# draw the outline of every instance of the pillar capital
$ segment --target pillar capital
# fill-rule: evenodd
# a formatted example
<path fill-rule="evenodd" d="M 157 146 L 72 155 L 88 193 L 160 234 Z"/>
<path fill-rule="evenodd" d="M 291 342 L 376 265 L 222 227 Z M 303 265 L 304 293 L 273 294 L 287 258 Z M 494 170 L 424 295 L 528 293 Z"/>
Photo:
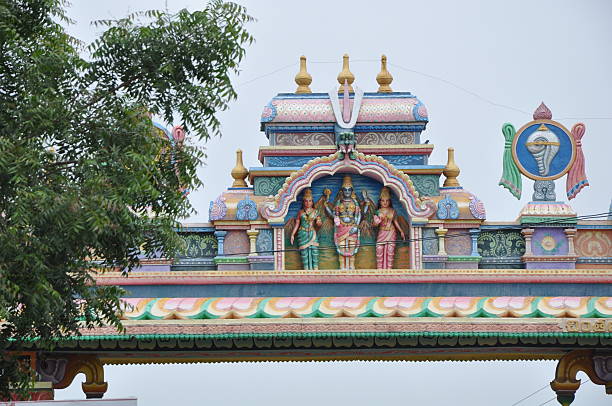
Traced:
<path fill-rule="evenodd" d="M 565 228 L 564 231 L 567 237 L 572 236 L 572 237 L 576 235 L 577 231 L 577 229 L 575 228 Z"/>
<path fill-rule="evenodd" d="M 435 232 L 439 237 L 443 237 L 447 234 L 448 230 L 449 229 L 441 228 L 437 228 L 436 230 L 435 228 Z"/>
<path fill-rule="evenodd" d="M 533 235 L 535 230 L 532 228 L 523 228 L 521 231 L 521 232 L 525 237 L 529 236 L 530 237 Z"/>

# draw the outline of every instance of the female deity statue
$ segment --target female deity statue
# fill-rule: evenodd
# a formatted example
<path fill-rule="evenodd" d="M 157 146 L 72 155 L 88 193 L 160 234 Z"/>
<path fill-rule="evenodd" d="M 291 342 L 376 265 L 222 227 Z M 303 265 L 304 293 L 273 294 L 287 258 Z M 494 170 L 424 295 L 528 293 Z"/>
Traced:
<path fill-rule="evenodd" d="M 390 191 L 387 187 L 383 187 L 381 191 L 378 210 L 374 216 L 374 224 L 379 226 L 378 231 L 376 249 L 377 269 L 392 269 L 395 251 L 395 243 L 398 230 L 403 240 L 405 235 L 398 222 L 396 212 L 392 207 Z"/>
<path fill-rule="evenodd" d="M 297 232 L 297 240 L 304 270 L 318 270 L 319 262 L 319 245 L 315 226 L 320 227 L 322 223 L 318 210 L 313 207 L 314 203 L 311 188 L 305 190 L 302 201 L 302 209 L 298 212 L 296 221 L 290 239 L 292 245 Z"/>
<path fill-rule="evenodd" d="M 345 175 L 341 189 L 341 196 L 335 204 L 333 213 L 328 209 L 328 214 L 334 218 L 334 223 L 335 227 L 334 234 L 334 240 L 338 254 L 340 255 L 340 263 L 341 269 L 354 269 L 355 256 L 358 251 L 360 235 L 359 225 L 361 221 L 361 211 L 359 202 L 356 197 L 354 191 L 351 176 Z"/>

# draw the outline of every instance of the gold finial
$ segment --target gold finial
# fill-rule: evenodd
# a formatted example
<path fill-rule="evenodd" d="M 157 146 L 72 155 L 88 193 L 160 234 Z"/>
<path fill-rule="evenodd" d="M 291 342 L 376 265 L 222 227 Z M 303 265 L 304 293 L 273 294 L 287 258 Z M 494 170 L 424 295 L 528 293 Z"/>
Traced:
<path fill-rule="evenodd" d="M 460 185 L 457 179 L 460 172 L 459 168 L 455 162 L 454 157 L 454 148 L 448 148 L 448 156 L 447 163 L 443 171 L 443 173 L 446 178 L 443 185 L 445 187 L 459 187 Z"/>
<path fill-rule="evenodd" d="M 393 91 L 389 85 L 393 82 L 393 77 L 387 69 L 387 59 L 386 55 L 381 55 L 381 70 L 376 77 L 376 80 L 379 85 L 378 92 L 383 93 L 388 93 Z"/>
<path fill-rule="evenodd" d="M 235 179 L 231 187 L 246 187 L 248 186 L 245 180 L 249 173 L 245 166 L 243 164 L 242 154 L 242 150 L 238 149 L 236 152 L 236 163 L 235 167 L 231 170 L 231 176 Z"/>
<path fill-rule="evenodd" d="M 348 84 L 349 92 L 354 92 L 352 85 L 355 79 L 355 77 L 349 69 L 349 55 L 344 53 L 343 60 L 343 67 L 342 71 L 338 75 L 337 79 L 340 84 L 339 93 L 343 92 L 343 87 L 345 80 Z"/>
<path fill-rule="evenodd" d="M 302 55 L 300 58 L 300 71 L 296 74 L 295 79 L 296 84 L 297 83 L 298 87 L 295 92 L 297 94 L 312 93 L 312 92 L 309 86 L 312 82 L 312 76 L 307 72 L 306 65 L 306 57 Z"/>

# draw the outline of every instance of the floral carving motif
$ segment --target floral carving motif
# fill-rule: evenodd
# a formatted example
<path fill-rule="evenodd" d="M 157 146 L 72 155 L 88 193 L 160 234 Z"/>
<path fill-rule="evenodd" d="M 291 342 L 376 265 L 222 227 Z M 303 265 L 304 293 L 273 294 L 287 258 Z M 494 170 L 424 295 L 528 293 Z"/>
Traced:
<path fill-rule="evenodd" d="M 612 232 L 608 231 L 602 231 L 580 230 L 578 233 L 575 244 L 577 253 L 579 256 L 586 257 L 612 257 Z"/>
<path fill-rule="evenodd" d="M 256 203 L 252 200 L 251 200 L 247 194 L 244 199 L 238 202 L 236 214 L 236 220 L 256 220 L 258 216 L 257 207 Z"/>
<path fill-rule="evenodd" d="M 261 122 L 270 122 L 276 117 L 277 113 L 276 106 L 270 101 L 264 108 L 261 118 Z"/>
<path fill-rule="evenodd" d="M 423 155 L 381 155 L 381 157 L 385 159 L 390 163 L 394 165 L 415 165 L 424 164 L 424 159 Z"/>
<path fill-rule="evenodd" d="M 435 228 L 423 228 L 422 233 L 423 241 L 422 239 L 423 253 L 425 255 L 438 255 L 438 238 L 435 233 Z"/>
<path fill-rule="evenodd" d="M 484 220 L 486 217 L 486 213 L 484 205 L 482 201 L 475 196 L 471 194 L 470 199 L 469 208 L 471 213 L 473 217 L 477 219 Z"/>
<path fill-rule="evenodd" d="M 523 237 L 519 231 L 507 231 L 481 231 L 478 240 L 478 248 L 479 254 L 483 257 L 521 257 L 525 252 L 525 242 Z"/>
<path fill-rule="evenodd" d="M 273 255 L 273 238 L 272 233 L 273 233 L 271 229 L 261 229 L 257 237 L 256 242 L 256 248 L 257 252 L 261 255 Z"/>
<path fill-rule="evenodd" d="M 276 167 L 292 167 L 301 166 L 305 164 L 317 156 L 273 156 L 266 158 L 266 162 L 267 166 Z"/>
<path fill-rule="evenodd" d="M 209 220 L 214 221 L 223 219 L 227 213 L 227 208 L 225 203 L 225 199 L 223 196 L 219 196 L 214 202 L 212 201 L 210 202 L 209 213 Z"/>
<path fill-rule="evenodd" d="M 439 175 L 411 175 L 410 177 L 413 182 L 414 186 L 421 196 L 435 196 L 439 195 Z"/>
<path fill-rule="evenodd" d="M 459 216 L 459 210 L 457 202 L 453 199 L 447 194 L 443 199 L 438 202 L 437 209 L 437 217 L 440 219 L 457 219 Z"/>
<path fill-rule="evenodd" d="M 330 145 L 335 145 L 335 138 L 334 134 L 330 133 L 284 133 L 282 134 L 277 134 L 275 138 L 276 142 L 275 144 L 279 146 L 307 146 Z"/>
<path fill-rule="evenodd" d="M 275 195 L 285 182 L 286 177 L 256 177 L 254 180 L 254 194 L 257 196 L 266 196 Z"/>
<path fill-rule="evenodd" d="M 217 240 L 212 234 L 206 233 L 208 234 L 184 234 L 181 236 L 185 244 L 184 249 L 177 256 L 178 259 L 185 258 L 202 258 L 213 257 L 217 254 L 218 246 Z"/>
<path fill-rule="evenodd" d="M 368 133 L 360 133 L 356 134 L 356 138 L 357 144 L 366 145 L 395 145 L 414 144 L 415 140 L 415 136 L 413 132 L 392 132 L 384 133 L 370 132 Z"/>

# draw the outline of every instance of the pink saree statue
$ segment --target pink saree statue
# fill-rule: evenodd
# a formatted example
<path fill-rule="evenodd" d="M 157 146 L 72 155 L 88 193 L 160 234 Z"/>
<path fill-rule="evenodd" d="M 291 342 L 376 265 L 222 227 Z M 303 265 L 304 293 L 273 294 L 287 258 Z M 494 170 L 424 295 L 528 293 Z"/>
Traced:
<path fill-rule="evenodd" d="M 379 226 L 377 237 L 376 251 L 377 269 L 389 269 L 393 268 L 393 264 L 397 237 L 398 230 L 403 240 L 405 239 L 405 235 L 398 222 L 396 212 L 392 207 L 390 191 L 387 187 L 383 187 L 381 191 L 378 210 L 374 216 L 374 225 Z"/>

